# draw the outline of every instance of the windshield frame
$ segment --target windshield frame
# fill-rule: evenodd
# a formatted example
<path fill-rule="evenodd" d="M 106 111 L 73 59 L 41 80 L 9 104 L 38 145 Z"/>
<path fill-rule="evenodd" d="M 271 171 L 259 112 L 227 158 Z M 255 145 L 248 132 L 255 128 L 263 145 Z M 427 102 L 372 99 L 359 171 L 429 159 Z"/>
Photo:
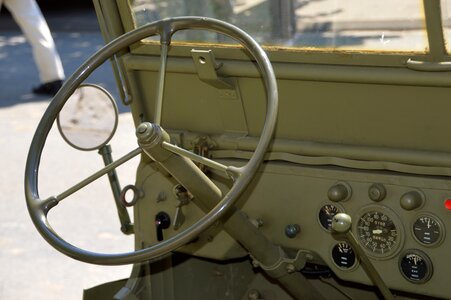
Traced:
<path fill-rule="evenodd" d="M 263 47 L 267 52 L 270 59 L 275 62 L 282 62 L 351 65 L 384 66 L 408 66 L 409 61 L 434 62 L 446 62 L 451 60 L 446 50 L 443 34 L 441 8 L 440 1 L 433 1 L 423 0 L 424 10 L 426 35 L 428 44 L 428 51 L 391 51 L 369 50 L 347 50 L 332 48 L 296 47 L 270 46 Z M 216 57 L 226 59 L 246 59 L 247 56 L 239 45 L 235 45 L 215 43 L 200 43 L 182 42 L 174 41 L 172 44 L 170 55 L 179 56 L 186 56 L 193 47 L 197 49 L 206 49 L 214 47 Z M 134 15 L 128 1 L 119 1 L 117 2 L 123 27 L 126 32 L 136 28 L 135 24 Z M 159 42 L 146 40 L 130 47 L 130 52 L 136 54 L 159 55 Z"/>

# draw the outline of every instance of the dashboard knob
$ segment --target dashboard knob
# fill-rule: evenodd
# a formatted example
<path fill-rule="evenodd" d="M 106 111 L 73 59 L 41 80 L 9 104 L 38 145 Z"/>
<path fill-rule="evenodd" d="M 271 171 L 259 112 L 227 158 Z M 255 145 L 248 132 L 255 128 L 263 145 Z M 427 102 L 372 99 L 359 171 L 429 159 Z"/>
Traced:
<path fill-rule="evenodd" d="M 419 208 L 423 205 L 425 197 L 422 192 L 418 191 L 414 190 L 416 191 L 410 191 L 402 195 L 400 199 L 400 204 L 403 209 L 408 210 L 413 210 Z"/>
<path fill-rule="evenodd" d="M 329 200 L 336 202 L 344 201 L 348 200 L 351 196 L 352 192 L 350 187 L 347 183 L 341 182 L 339 182 L 329 188 L 328 192 L 328 196 Z"/>
<path fill-rule="evenodd" d="M 343 213 L 338 213 L 333 217 L 331 227 L 335 232 L 345 234 L 351 229 L 352 221 L 351 217 L 347 214 Z"/>
<path fill-rule="evenodd" d="M 285 227 L 285 235 L 289 238 L 293 238 L 297 236 L 297 235 L 300 231 L 300 226 L 297 224 L 290 224 Z"/>

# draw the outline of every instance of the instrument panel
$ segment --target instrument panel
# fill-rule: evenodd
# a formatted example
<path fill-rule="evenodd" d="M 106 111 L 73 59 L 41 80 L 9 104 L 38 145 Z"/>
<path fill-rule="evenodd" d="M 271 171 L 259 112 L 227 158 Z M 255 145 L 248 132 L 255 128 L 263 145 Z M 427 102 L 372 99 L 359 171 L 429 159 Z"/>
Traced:
<path fill-rule="evenodd" d="M 425 247 L 431 248 L 438 247 L 445 237 L 445 226 L 442 220 L 433 214 L 422 210 L 426 198 L 422 192 L 418 190 L 410 191 L 401 196 L 399 200 L 401 209 L 408 211 L 414 210 L 419 211 L 410 222 L 402 222 L 399 216 L 390 208 L 379 202 L 386 198 L 386 190 L 384 185 L 378 183 L 372 185 L 368 191 L 368 197 L 375 203 L 364 206 L 357 212 L 353 230 L 359 245 L 369 257 L 375 260 L 387 260 L 393 257 L 397 257 L 400 274 L 409 282 L 415 284 L 422 284 L 427 282 L 432 278 L 434 266 L 427 253 L 419 249 Z M 335 244 L 331 251 L 331 256 L 334 266 L 344 271 L 354 270 L 358 262 L 354 249 L 345 240 Z M 318 213 L 318 220 L 322 228 L 328 232 L 332 232 L 331 227 L 333 217 L 339 213 L 346 212 L 342 204 L 338 204 L 337 197 L 331 197 L 330 190 L 336 190 L 337 186 L 345 183 L 337 183 L 329 189 L 328 197 L 330 202 L 321 206 Z M 400 252 L 404 243 L 404 239 L 413 239 L 418 243 L 417 247 Z M 413 200 L 405 201 L 406 195 L 414 195 Z M 446 204 L 447 198 L 442 211 L 447 211 Z M 350 184 L 345 184 L 350 194 Z M 376 186 L 378 191 L 374 190 Z"/>
<path fill-rule="evenodd" d="M 451 182 L 444 177 L 410 175 L 384 171 L 359 171 L 345 168 L 309 166 L 271 161 L 266 163 L 262 170 L 243 195 L 239 207 L 273 243 L 302 254 L 308 263 L 326 265 L 342 280 L 370 285 L 374 285 L 364 269 L 356 251 L 343 236 L 338 236 L 331 230 L 332 218 L 339 213 L 346 213 L 352 218 L 351 230 L 362 250 L 391 290 L 443 298 L 448 297 L 447 278 L 451 265 L 448 259 L 451 242 L 447 237 L 451 227 Z M 208 258 L 223 260 L 248 255 L 234 240 L 222 231 L 217 234 L 214 227 L 211 232 L 200 237 L 197 243 L 185 246 L 181 251 Z M 140 210 L 143 219 L 154 218 L 154 211 L 165 211 L 174 219 L 179 201 L 171 196 L 176 181 L 152 171 L 147 175 L 143 173 L 145 180 L 142 185 L 146 187 L 146 180 L 161 188 L 157 190 L 145 190 L 145 194 L 155 200 L 162 191 L 167 195 L 167 200 L 161 201 L 142 202 Z M 185 219 L 183 226 L 188 226 L 203 214 L 193 203 L 182 206 Z M 154 243 L 154 229 L 143 229 L 143 237 L 147 244 Z M 167 238 L 179 232 L 171 226 L 163 232 Z M 219 160 L 227 165 L 237 165 L 235 160 Z M 222 181 L 213 178 L 220 187 Z"/>
<path fill-rule="evenodd" d="M 429 176 L 421 177 L 389 172 L 370 172 L 346 170 L 341 168 L 318 168 L 301 166 L 287 168 L 276 163 L 268 163 L 244 209 L 251 215 L 264 221 L 268 219 L 271 226 L 262 226 L 261 230 L 266 231 L 272 240 L 288 248 L 300 249 L 308 253 L 307 258 L 328 265 L 338 277 L 347 280 L 367 284 L 373 284 L 364 270 L 355 251 L 343 236 L 338 236 L 331 231 L 332 218 L 339 213 L 347 213 L 352 219 L 351 230 L 358 243 L 390 289 L 439 297 L 448 297 L 445 279 L 451 264 L 447 258 L 451 243 L 446 237 L 451 225 L 451 212 L 447 206 L 451 198 L 451 184 L 446 178 Z M 295 237 L 281 236 L 280 231 L 274 233 L 274 226 L 284 227 L 284 224 L 299 224 L 299 234 Z M 272 191 L 284 189 L 283 198 Z M 256 208 L 253 199 L 259 197 L 260 208 Z M 279 189 L 273 189 L 276 183 Z M 277 202 L 276 207 L 271 201 Z"/>

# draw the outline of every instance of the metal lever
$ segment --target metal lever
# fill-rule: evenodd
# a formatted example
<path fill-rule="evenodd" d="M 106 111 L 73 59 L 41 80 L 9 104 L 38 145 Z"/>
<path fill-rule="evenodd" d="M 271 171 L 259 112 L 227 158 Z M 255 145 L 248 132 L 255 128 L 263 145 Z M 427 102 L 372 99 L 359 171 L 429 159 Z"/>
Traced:
<path fill-rule="evenodd" d="M 182 210 L 182 207 L 188 204 L 193 198 L 192 194 L 188 191 L 182 186 L 181 185 L 177 185 L 174 189 L 174 193 L 176 197 L 176 198 L 179 202 L 179 204 L 177 205 L 174 219 L 173 224 L 173 228 L 174 230 L 178 230 L 183 224 L 185 220 L 185 217 Z"/>
<path fill-rule="evenodd" d="M 343 234 L 351 246 L 354 250 L 356 254 L 361 261 L 362 266 L 369 277 L 373 282 L 379 289 L 385 299 L 389 300 L 393 300 L 395 299 L 377 271 L 369 259 L 364 251 L 360 246 L 358 242 L 354 236 L 351 230 L 352 220 L 350 216 L 344 213 L 339 213 L 333 217 L 331 226 L 333 231 L 339 234 Z"/>

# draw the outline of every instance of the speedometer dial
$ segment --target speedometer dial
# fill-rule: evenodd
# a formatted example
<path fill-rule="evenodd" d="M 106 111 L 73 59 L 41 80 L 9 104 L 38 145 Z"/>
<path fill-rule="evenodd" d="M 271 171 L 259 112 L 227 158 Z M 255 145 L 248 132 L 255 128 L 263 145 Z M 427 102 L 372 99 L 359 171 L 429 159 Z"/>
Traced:
<path fill-rule="evenodd" d="M 400 229 L 396 222 L 389 212 L 387 208 L 380 208 L 376 210 L 370 209 L 361 214 L 357 224 L 357 233 L 359 241 L 368 254 L 372 256 L 382 258 L 391 256 L 398 249 L 401 242 Z"/>

